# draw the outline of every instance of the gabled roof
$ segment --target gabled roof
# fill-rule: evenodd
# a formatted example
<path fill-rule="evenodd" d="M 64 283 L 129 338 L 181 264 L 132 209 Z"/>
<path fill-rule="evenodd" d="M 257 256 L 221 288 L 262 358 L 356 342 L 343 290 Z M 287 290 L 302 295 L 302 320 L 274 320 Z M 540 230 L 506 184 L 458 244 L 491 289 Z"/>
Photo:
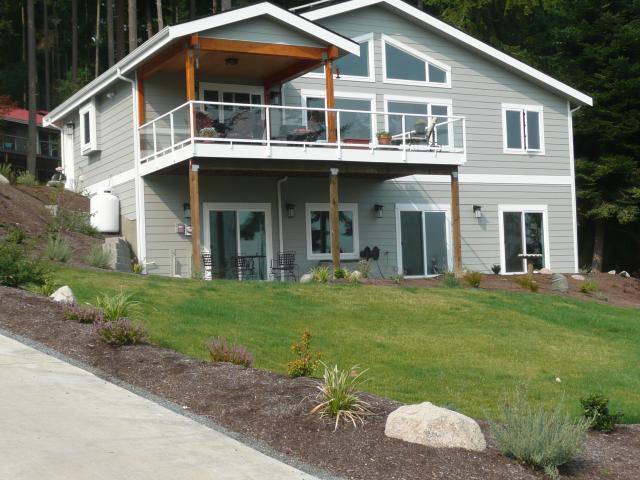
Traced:
<path fill-rule="evenodd" d="M 315 21 L 374 5 L 378 5 L 392 9 L 399 15 L 437 32 L 453 41 L 473 50 L 508 69 L 581 105 L 594 105 L 591 97 L 488 45 L 434 17 L 400 0 L 348 0 L 348 1 L 308 11 L 302 14 L 305 18 Z M 309 3 L 309 7 L 314 5 Z"/>
<path fill-rule="evenodd" d="M 19 108 L 10 108 L 2 113 L 0 116 L 1 119 L 6 121 L 24 124 L 28 124 L 29 118 L 29 112 L 27 109 Z M 43 118 L 48 112 L 40 110 L 36 112 L 36 122 L 37 126 L 42 126 Z"/>
<path fill-rule="evenodd" d="M 336 47 L 344 53 L 360 54 L 360 46 L 351 40 L 315 23 L 311 20 L 295 14 L 274 4 L 265 1 L 258 4 L 225 11 L 206 17 L 166 27 L 141 45 L 109 69 L 50 112 L 44 119 L 44 125 L 48 126 L 64 117 L 114 82 L 118 80 L 119 76 L 131 72 L 153 55 L 168 45 L 180 39 L 199 32 L 212 29 L 262 16 L 268 16 L 322 42 Z"/>

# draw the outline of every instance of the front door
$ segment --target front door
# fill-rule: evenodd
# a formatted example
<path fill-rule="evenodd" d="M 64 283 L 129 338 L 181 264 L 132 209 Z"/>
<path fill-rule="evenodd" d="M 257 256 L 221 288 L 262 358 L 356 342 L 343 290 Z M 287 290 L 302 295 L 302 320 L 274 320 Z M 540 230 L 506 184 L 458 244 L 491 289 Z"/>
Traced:
<path fill-rule="evenodd" d="M 545 252 L 544 211 L 528 211 L 524 209 L 507 209 L 501 213 L 502 217 L 503 245 L 504 256 L 503 261 L 503 272 L 508 273 L 522 273 L 527 271 L 527 256 L 532 256 L 531 260 L 535 269 L 541 269 L 547 265 L 547 260 Z"/>
<path fill-rule="evenodd" d="M 441 274 L 449 270 L 448 223 L 446 211 L 418 210 L 399 210 L 400 237 L 401 243 L 400 248 L 401 268 L 406 276 L 421 276 Z"/>

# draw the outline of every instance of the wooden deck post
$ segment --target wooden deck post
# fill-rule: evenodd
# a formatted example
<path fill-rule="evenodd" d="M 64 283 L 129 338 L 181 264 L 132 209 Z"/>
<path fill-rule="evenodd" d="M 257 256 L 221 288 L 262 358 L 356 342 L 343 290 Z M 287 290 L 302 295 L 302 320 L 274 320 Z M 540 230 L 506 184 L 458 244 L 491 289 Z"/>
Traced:
<path fill-rule="evenodd" d="M 334 82 L 333 79 L 333 68 L 331 59 L 327 59 L 325 62 L 325 71 L 326 93 L 326 103 L 325 101 L 326 108 L 335 108 Z M 327 116 L 327 140 L 330 144 L 336 142 L 337 135 L 336 130 L 336 117 L 335 112 L 329 112 Z"/>
<path fill-rule="evenodd" d="M 338 177 L 338 168 L 330 168 L 330 236 L 331 242 L 332 264 L 335 271 L 340 268 L 340 242 L 339 219 Z"/>
<path fill-rule="evenodd" d="M 189 185 L 190 201 L 192 236 L 192 273 L 201 270 L 201 230 L 199 186 L 199 165 L 190 160 L 189 163 Z"/>
<path fill-rule="evenodd" d="M 462 268 L 461 238 L 460 215 L 459 184 L 458 172 L 457 167 L 451 174 L 451 198 L 452 220 L 452 230 L 453 252 L 454 272 L 457 277 L 462 276 Z"/>

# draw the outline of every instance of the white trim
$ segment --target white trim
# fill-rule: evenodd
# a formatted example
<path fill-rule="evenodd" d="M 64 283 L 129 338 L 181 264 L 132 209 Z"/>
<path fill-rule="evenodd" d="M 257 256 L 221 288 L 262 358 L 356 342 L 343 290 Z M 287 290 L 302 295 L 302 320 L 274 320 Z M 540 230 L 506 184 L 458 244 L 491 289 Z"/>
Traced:
<path fill-rule="evenodd" d="M 403 211 L 432 212 L 444 212 L 445 216 L 447 259 L 448 268 L 452 268 L 453 263 L 452 250 L 451 223 L 451 208 L 450 204 L 421 204 L 410 203 L 406 204 L 396 204 L 395 208 L 396 226 L 396 242 L 397 264 L 398 273 L 403 272 L 402 251 L 401 221 L 400 214 Z M 417 275 L 407 276 L 407 278 L 426 278 L 436 276 L 435 274 L 426 274 L 427 264 L 426 235 L 424 221 L 424 213 L 422 216 L 423 240 L 423 250 L 425 275 Z"/>
<path fill-rule="evenodd" d="M 207 82 L 199 82 L 199 98 L 203 100 L 205 90 L 222 92 L 245 93 L 259 95 L 262 100 L 261 103 L 265 100 L 263 99 L 264 93 L 264 87 L 255 85 L 230 84 Z M 219 102 L 223 101 L 220 97 Z"/>
<path fill-rule="evenodd" d="M 574 259 L 574 272 L 579 272 L 579 267 L 578 235 L 577 226 L 577 203 L 575 177 L 575 163 L 574 152 L 573 129 L 573 112 L 571 109 L 570 101 L 567 100 L 568 129 L 569 131 L 569 161 L 571 176 L 571 185 L 572 219 L 573 237 Z"/>
<path fill-rule="evenodd" d="M 137 169 L 133 168 L 126 171 L 117 174 L 111 175 L 106 179 L 89 185 L 84 188 L 90 195 L 102 192 L 136 179 L 136 170 Z"/>
<path fill-rule="evenodd" d="M 202 202 L 203 243 L 203 247 L 209 249 L 211 244 L 210 231 L 210 222 L 209 213 L 212 211 L 234 211 L 236 214 L 236 221 L 237 235 L 239 235 L 240 224 L 237 220 L 237 214 L 241 211 L 250 211 L 263 212 L 265 215 L 265 229 L 266 269 L 265 273 L 267 281 L 270 277 L 269 270 L 273 257 L 272 228 L 271 212 L 272 208 L 271 203 L 248 203 L 206 202 Z M 240 249 L 240 242 L 238 238 L 237 243 L 237 248 Z M 243 252 L 236 252 L 240 256 Z"/>
<path fill-rule="evenodd" d="M 486 174 L 461 174 L 459 176 L 459 183 L 482 184 L 510 184 L 533 185 L 561 185 L 570 186 L 573 181 L 573 176 L 543 175 L 508 175 Z M 449 183 L 451 178 L 447 175 L 412 175 L 394 179 L 391 181 L 400 182 L 442 183 Z"/>
<path fill-rule="evenodd" d="M 97 135 L 96 116 L 95 99 L 92 100 L 79 109 L 80 147 L 81 155 L 87 155 L 98 150 L 97 145 Z M 85 117 L 88 113 L 89 119 L 89 133 L 90 137 L 89 142 L 86 141 L 85 136 Z"/>
<path fill-rule="evenodd" d="M 65 187 L 70 190 L 76 190 L 75 170 L 75 153 L 74 132 L 72 129 L 71 133 L 66 133 L 64 125 L 60 130 L 60 138 L 63 172 L 66 178 L 66 182 Z"/>
<path fill-rule="evenodd" d="M 405 44 L 386 35 L 382 34 L 381 39 L 382 65 L 383 83 L 417 86 L 426 86 L 440 88 L 452 88 L 452 80 L 451 67 Z M 405 80 L 404 79 L 390 78 L 387 76 L 386 55 L 386 44 L 388 43 L 400 50 L 424 62 L 425 64 L 425 81 Z M 436 82 L 431 82 L 429 76 L 429 63 L 446 72 L 446 80 L 444 83 Z"/>
<path fill-rule="evenodd" d="M 501 103 L 503 146 L 503 153 L 507 154 L 524 155 L 545 155 L 544 115 L 542 105 L 531 105 L 519 104 Z M 527 127 L 526 122 L 522 117 L 520 123 L 521 133 L 521 142 L 522 148 L 512 148 L 508 147 L 507 128 L 507 121 L 506 116 L 508 111 L 517 111 L 523 114 L 523 117 L 526 118 L 526 112 L 538 112 L 538 125 L 540 137 L 539 136 L 540 149 L 529 149 L 527 145 L 526 136 Z"/>
<path fill-rule="evenodd" d="M 315 21 L 349 12 L 355 10 L 381 4 L 393 8 L 400 15 L 427 26 L 437 31 L 445 36 L 474 50 L 488 57 L 509 69 L 525 76 L 534 82 L 562 94 L 580 104 L 592 106 L 593 102 L 592 98 L 565 84 L 498 50 L 414 7 L 401 0 L 350 0 L 338 4 L 303 13 L 302 16 L 310 20 Z"/>
<path fill-rule="evenodd" d="M 368 44 L 368 76 L 363 76 L 345 75 L 341 74 L 339 78 L 335 76 L 335 71 L 334 74 L 334 81 L 337 83 L 344 81 L 367 82 L 372 83 L 376 81 L 375 74 L 375 64 L 374 33 L 372 32 L 367 34 L 362 35 L 352 38 L 351 40 L 358 43 L 358 46 L 366 41 Z M 323 72 L 321 73 L 310 72 L 302 76 L 304 77 L 309 78 L 325 79 L 325 73 L 324 66 L 322 66 Z"/>
<path fill-rule="evenodd" d="M 533 205 L 519 204 L 498 204 L 499 247 L 500 251 L 500 257 L 501 273 L 506 275 L 527 273 L 525 268 L 520 272 L 506 272 L 506 260 L 505 258 L 503 214 L 506 212 L 535 213 L 542 213 L 543 217 L 543 230 L 544 252 L 544 268 L 551 269 L 550 252 L 549 238 L 548 205 L 544 204 Z M 523 237 L 523 246 L 525 241 Z"/>
<path fill-rule="evenodd" d="M 331 260 L 332 256 L 331 252 L 326 254 L 322 254 L 312 253 L 311 232 L 310 211 L 330 211 L 329 203 L 305 203 L 305 231 L 307 254 L 307 260 Z M 353 222 L 353 252 L 346 252 L 340 253 L 340 259 L 345 260 L 356 260 L 360 258 L 359 249 L 359 234 L 358 207 L 358 203 L 339 203 L 338 207 L 339 211 L 351 211 Z"/>

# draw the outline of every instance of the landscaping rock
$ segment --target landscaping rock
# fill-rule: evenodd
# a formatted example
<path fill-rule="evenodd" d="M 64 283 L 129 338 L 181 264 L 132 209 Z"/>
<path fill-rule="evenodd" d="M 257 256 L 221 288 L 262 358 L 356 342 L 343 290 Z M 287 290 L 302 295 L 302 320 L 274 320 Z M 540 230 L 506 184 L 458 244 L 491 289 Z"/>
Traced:
<path fill-rule="evenodd" d="M 546 268 L 543 268 L 538 271 L 539 274 L 544 274 L 549 275 L 553 273 L 550 269 Z"/>
<path fill-rule="evenodd" d="M 65 285 L 56 290 L 54 293 L 50 295 L 50 298 L 59 303 L 63 303 L 73 305 L 71 304 L 75 304 L 75 298 L 72 291 L 70 287 Z"/>
<path fill-rule="evenodd" d="M 385 436 L 436 448 L 460 448 L 468 450 L 483 451 L 486 447 L 486 442 L 478 424 L 472 419 L 461 414 L 444 408 L 438 407 L 429 402 L 419 404 L 402 406 L 391 413 L 387 418 L 385 429 Z"/>
<path fill-rule="evenodd" d="M 10 183 L 8 179 L 2 175 L 0 175 L 0 184 L 8 184 Z"/>
<path fill-rule="evenodd" d="M 584 281 L 585 279 L 584 275 L 578 274 L 573 274 L 575 275 L 571 275 L 571 278 L 578 281 Z"/>
<path fill-rule="evenodd" d="M 611 275 L 616 275 L 617 271 L 616 273 L 616 270 L 612 270 L 607 273 Z"/>
<path fill-rule="evenodd" d="M 631 277 L 630 276 L 630 274 L 626 271 L 621 271 L 619 274 L 619 276 L 627 278 Z"/>
<path fill-rule="evenodd" d="M 553 273 L 551 279 L 551 289 L 558 292 L 565 293 L 567 292 L 569 288 L 567 279 L 563 275 L 558 273 Z"/>
<path fill-rule="evenodd" d="M 300 278 L 300 283 L 311 283 L 313 280 L 313 275 L 310 273 L 305 273 L 307 274 L 303 274 Z"/>
<path fill-rule="evenodd" d="M 362 273 L 360 271 L 356 270 L 355 270 L 350 274 L 349 279 L 352 281 L 357 282 L 355 281 L 360 281 L 362 277 Z"/>

